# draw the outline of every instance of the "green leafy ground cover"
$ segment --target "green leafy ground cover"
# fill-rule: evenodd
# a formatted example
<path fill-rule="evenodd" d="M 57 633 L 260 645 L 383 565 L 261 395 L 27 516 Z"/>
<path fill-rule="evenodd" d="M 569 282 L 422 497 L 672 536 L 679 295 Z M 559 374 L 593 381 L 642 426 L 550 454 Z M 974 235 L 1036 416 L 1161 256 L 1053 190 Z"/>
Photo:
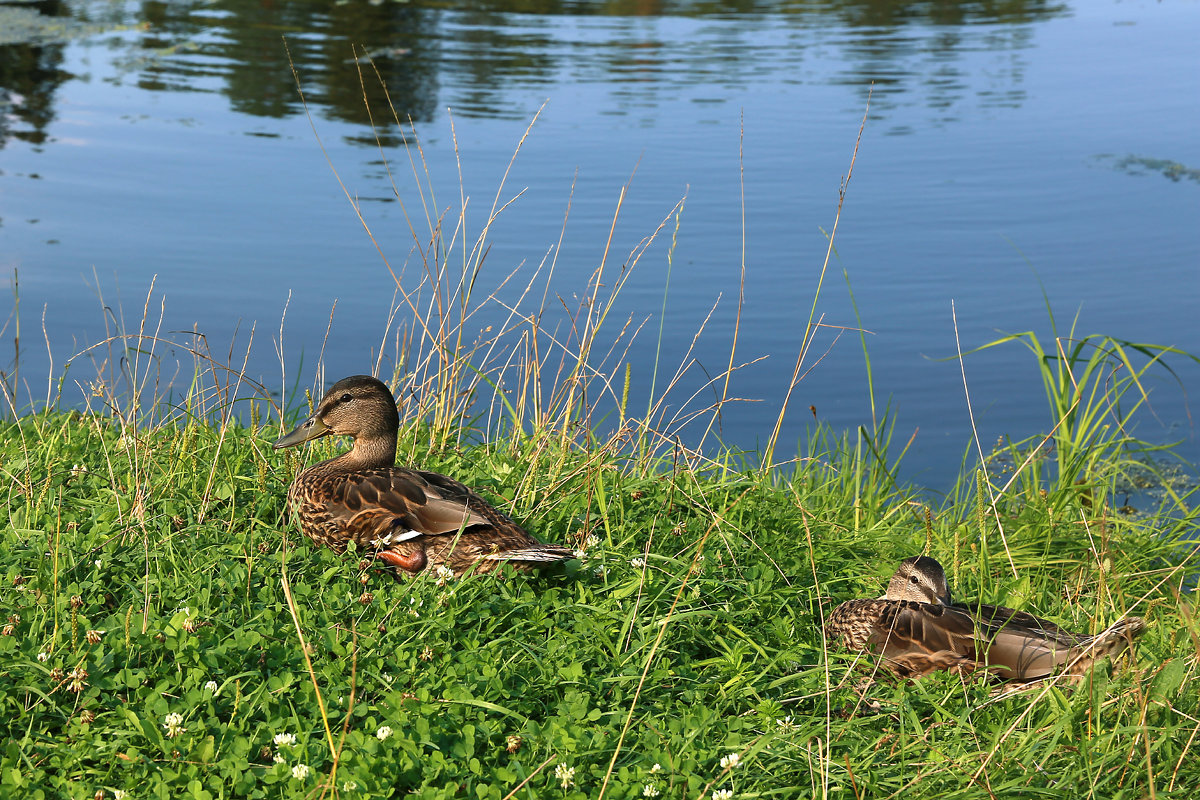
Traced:
<path fill-rule="evenodd" d="M 584 557 L 551 574 L 471 577 L 441 584 L 432 576 L 398 582 L 354 557 L 311 548 L 284 517 L 284 489 L 296 470 L 341 442 L 294 454 L 269 450 L 278 427 L 238 427 L 200 419 L 129 429 L 112 416 L 47 411 L 0 424 L 0 465 L 6 482 L 0 543 L 4 629 L 0 641 L 0 779 L 6 797 L 152 797 L 688 798 L 881 797 L 1195 797 L 1200 788 L 1200 710 L 1194 685 L 1200 634 L 1194 615 L 1195 519 L 1183 501 L 1134 517 L 1110 511 L 1101 486 L 1014 484 L 992 507 L 983 480 L 968 474 L 954 503 L 934 509 L 894 484 L 868 449 L 825 436 L 787 479 L 673 456 L 653 463 L 530 437 L 500 447 L 430 448 L 428 430 L 406 427 L 401 457 L 474 484 L 545 540 L 573 543 Z M 824 645 L 819 622 L 841 599 L 878 593 L 899 558 L 924 551 L 944 561 L 959 595 L 1017 606 L 1091 633 L 1127 612 L 1148 618 L 1149 627 L 1131 662 L 1101 667 L 1079 688 L 1050 684 L 1008 697 L 994 697 L 990 685 L 942 675 L 909 684 L 875 683 L 860 696 L 861 665 Z"/>

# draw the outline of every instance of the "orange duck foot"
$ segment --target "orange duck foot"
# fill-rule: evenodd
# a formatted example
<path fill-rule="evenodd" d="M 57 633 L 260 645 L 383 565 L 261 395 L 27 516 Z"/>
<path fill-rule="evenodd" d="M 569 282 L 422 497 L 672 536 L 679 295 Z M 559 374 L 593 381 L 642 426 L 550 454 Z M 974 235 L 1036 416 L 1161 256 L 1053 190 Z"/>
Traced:
<path fill-rule="evenodd" d="M 380 550 L 376 556 L 390 565 L 414 575 L 422 570 L 427 564 L 427 556 L 423 549 L 419 549 L 406 555 L 394 550 Z"/>

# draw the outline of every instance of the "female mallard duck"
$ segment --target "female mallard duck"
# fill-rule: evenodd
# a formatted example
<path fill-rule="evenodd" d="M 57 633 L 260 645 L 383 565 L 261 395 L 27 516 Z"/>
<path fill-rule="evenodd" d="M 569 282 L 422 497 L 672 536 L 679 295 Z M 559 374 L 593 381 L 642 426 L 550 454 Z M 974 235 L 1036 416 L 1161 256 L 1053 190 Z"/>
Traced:
<path fill-rule="evenodd" d="M 522 569 L 573 559 L 572 549 L 540 543 L 466 486 L 442 474 L 394 466 L 399 422 L 396 403 L 385 385 L 371 376 L 354 376 L 338 381 L 321 400 L 316 413 L 274 443 L 276 450 L 328 435 L 352 436 L 352 449 L 334 458 L 302 470 L 288 489 L 288 504 L 297 515 L 302 530 L 314 543 L 342 552 L 348 540 L 407 573 L 415 574 L 428 567 L 447 567 L 457 574 L 473 567 L 476 572 L 487 572 L 506 562 Z"/>
<path fill-rule="evenodd" d="M 1030 681 L 1048 677 L 1061 669 L 1066 675 L 1082 675 L 1101 657 L 1119 655 L 1145 627 L 1144 619 L 1127 617 L 1096 636 L 1078 635 L 1030 614 L 1003 607 L 986 605 L 954 605 L 942 566 L 931 557 L 919 556 L 904 560 L 891 579 L 886 593 L 882 598 L 851 600 L 835 608 L 824 625 L 828 636 L 854 652 L 869 648 L 883 656 L 882 663 L 902 678 L 919 677 L 942 668 L 966 673 L 982 667 L 1006 680 Z"/>

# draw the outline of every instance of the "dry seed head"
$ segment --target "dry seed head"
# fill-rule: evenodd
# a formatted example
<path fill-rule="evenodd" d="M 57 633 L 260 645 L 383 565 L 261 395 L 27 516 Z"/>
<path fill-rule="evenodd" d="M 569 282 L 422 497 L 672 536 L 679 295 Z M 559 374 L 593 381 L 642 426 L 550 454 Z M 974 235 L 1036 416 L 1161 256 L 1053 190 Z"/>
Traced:
<path fill-rule="evenodd" d="M 506 736 L 506 751 L 510 753 L 515 753 L 519 751 L 523 743 L 523 738 L 515 734 Z"/>
<path fill-rule="evenodd" d="M 373 601 L 373 594 L 369 592 L 364 592 L 359 599 L 360 604 L 365 605 L 370 605 Z"/>
<path fill-rule="evenodd" d="M 62 669 L 57 666 L 50 671 L 49 676 L 54 683 L 58 683 L 62 681 L 64 677 L 64 673 Z"/>
<path fill-rule="evenodd" d="M 15 634 L 15 626 L 10 623 L 4 626 L 3 629 L 0 629 L 0 635 L 11 636 Z"/>
<path fill-rule="evenodd" d="M 138 522 L 144 524 L 146 516 L 146 506 L 147 492 L 145 487 L 139 487 L 135 495 L 131 513 Z"/>
<path fill-rule="evenodd" d="M 95 714 L 93 711 L 84 709 L 80 714 L 79 717 L 81 724 L 91 724 L 95 718 Z"/>
<path fill-rule="evenodd" d="M 105 631 L 97 630 L 88 630 L 85 636 L 86 641 L 90 644 L 98 644 L 101 640 L 102 635 Z"/>
<path fill-rule="evenodd" d="M 82 607 L 83 603 L 81 596 L 77 595 L 72 595 L 69 601 L 70 606 L 73 610 L 77 610 Z"/>

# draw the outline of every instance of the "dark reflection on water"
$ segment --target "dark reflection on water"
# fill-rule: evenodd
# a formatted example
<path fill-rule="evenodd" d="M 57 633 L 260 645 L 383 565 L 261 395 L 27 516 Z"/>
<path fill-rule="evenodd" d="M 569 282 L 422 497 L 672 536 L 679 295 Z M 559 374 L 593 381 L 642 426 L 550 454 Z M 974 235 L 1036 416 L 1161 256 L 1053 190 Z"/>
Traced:
<path fill-rule="evenodd" d="M 322 0 L 250 3 L 227 0 L 219 2 L 152 2 L 131 6 L 102 3 L 36 3 L 44 16 L 74 16 L 92 23 L 142 28 L 140 36 L 114 39 L 124 69 L 142 90 L 216 92 L 228 97 L 235 112 L 277 118 L 301 113 L 289 52 L 311 103 L 326 117 L 370 127 L 369 110 L 393 108 L 402 120 L 428 121 L 438 113 L 439 99 L 462 115 L 526 119 L 537 105 L 512 94 L 564 80 L 610 84 L 621 114 L 667 99 L 686 86 L 737 89 L 770 73 L 785 83 L 826 78 L 829 66 L 811 67 L 809 61 L 837 59 L 831 82 L 874 90 L 876 116 L 883 117 L 900 94 L 916 93 L 927 106 L 947 113 L 971 91 L 961 59 L 974 50 L 1015 52 L 1029 46 L 1030 23 L 1068 13 L 1063 3 L 729 2 L 573 2 L 329 3 Z M 62 44 L 24 44 L 0 48 L 0 88 L 26 98 L 15 114 L 26 125 L 14 131 L 0 120 L 0 138 L 19 135 L 36 141 L 52 117 L 53 88 L 64 77 L 54 67 L 61 59 Z M 1022 101 L 1020 61 L 1016 59 L 979 94 L 988 104 L 1009 105 Z M 971 26 L 1003 26 L 994 33 L 975 34 Z M 386 146 L 399 143 L 386 133 Z"/>
<path fill-rule="evenodd" d="M 72 76 L 61 70 L 64 44 L 14 43 L 0 46 L 0 149 L 11 137 L 39 145 L 45 140 L 46 128 L 54 117 L 54 97 L 57 87 Z M 29 6 L 47 17 L 64 16 L 68 11 L 60 2 L 43 2 Z"/>

